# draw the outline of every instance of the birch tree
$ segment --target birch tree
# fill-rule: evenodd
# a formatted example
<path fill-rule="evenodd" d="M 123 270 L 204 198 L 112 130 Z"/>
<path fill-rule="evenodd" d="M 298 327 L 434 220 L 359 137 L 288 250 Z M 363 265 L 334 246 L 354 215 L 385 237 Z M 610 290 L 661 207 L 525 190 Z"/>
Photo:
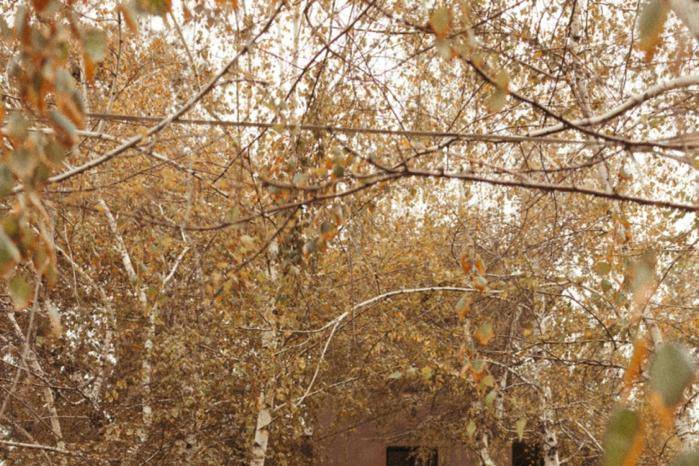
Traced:
<path fill-rule="evenodd" d="M 388 443 L 391 425 L 407 424 L 401 438 L 417 445 L 461 445 L 483 464 L 504 464 L 512 440 L 540 445 L 546 464 L 684 464 L 697 446 L 696 328 L 697 160 L 699 11 L 692 0 L 523 2 L 493 1 L 310 0 L 205 2 L 133 0 L 101 2 L 34 0 L 0 4 L 1 123 L 0 192 L 0 264 L 5 312 L 0 320 L 0 446 L 3 461 L 14 464 L 322 464 L 328 438 L 369 418 Z M 329 409 L 334 423 L 320 422 Z"/>

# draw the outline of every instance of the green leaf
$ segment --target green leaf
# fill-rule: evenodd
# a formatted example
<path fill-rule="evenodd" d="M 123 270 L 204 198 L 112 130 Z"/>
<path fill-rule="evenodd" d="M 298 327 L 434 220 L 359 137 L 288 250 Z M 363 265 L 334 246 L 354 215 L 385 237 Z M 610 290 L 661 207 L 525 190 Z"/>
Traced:
<path fill-rule="evenodd" d="M 392 380 L 397 380 L 401 379 L 403 375 L 401 371 L 395 371 L 388 376 L 387 379 Z"/>
<path fill-rule="evenodd" d="M 18 178 L 23 179 L 29 178 L 32 174 L 37 165 L 38 161 L 37 155 L 24 148 L 19 148 L 11 152 L 8 162 L 10 169 L 16 174 Z"/>
<path fill-rule="evenodd" d="M 320 230 L 321 234 L 325 235 L 333 231 L 335 227 L 330 223 L 328 222 L 323 222 L 321 225 Z"/>
<path fill-rule="evenodd" d="M 459 318 L 463 320 L 469 312 L 471 307 L 471 299 L 468 293 L 464 293 L 457 303 L 455 309 Z"/>
<path fill-rule="evenodd" d="M 239 208 L 235 206 L 230 208 L 226 215 L 226 221 L 231 224 L 236 222 L 239 220 L 240 214 Z"/>
<path fill-rule="evenodd" d="M 55 92 L 70 93 L 75 90 L 76 84 L 75 80 L 72 76 L 66 69 L 60 69 L 56 71 L 54 82 Z"/>
<path fill-rule="evenodd" d="M 476 430 L 476 425 L 475 423 L 471 418 L 468 423 L 466 428 L 466 432 L 469 437 L 472 437 Z"/>
<path fill-rule="evenodd" d="M 472 360 L 470 363 L 471 367 L 474 372 L 478 373 L 482 372 L 485 368 L 486 366 L 485 361 L 481 360 Z"/>
<path fill-rule="evenodd" d="M 492 407 L 497 395 L 497 390 L 493 389 L 485 396 L 484 400 L 485 406 L 489 408 Z"/>
<path fill-rule="evenodd" d="M 31 287 L 22 276 L 16 275 L 10 279 L 8 286 L 9 294 L 16 309 L 23 309 L 29 304 L 31 295 Z"/>
<path fill-rule="evenodd" d="M 623 408 L 617 408 L 612 414 L 605 435 L 603 443 L 604 450 L 603 463 L 604 466 L 624 466 L 632 455 L 640 454 L 641 424 L 640 417 L 633 411 Z"/>
<path fill-rule="evenodd" d="M 475 339 L 482 345 L 488 345 L 494 337 L 494 331 L 492 325 L 489 321 L 486 321 L 477 329 L 474 335 Z"/>
<path fill-rule="evenodd" d="M 679 403 L 685 388 L 693 381 L 695 370 L 686 350 L 678 344 L 670 343 L 662 346 L 655 356 L 650 368 L 650 385 L 652 390 L 659 394 L 665 406 L 669 407 L 673 407 Z"/>
<path fill-rule="evenodd" d="M 0 167 L 0 196 L 5 196 L 9 195 L 12 191 L 14 180 L 11 171 L 3 163 Z"/>
<path fill-rule="evenodd" d="M 50 171 L 48 166 L 44 162 L 39 162 L 34 171 L 33 175 L 34 175 L 31 181 L 33 185 L 41 184 L 45 182 L 50 176 Z"/>
<path fill-rule="evenodd" d="M 316 252 L 318 248 L 317 239 L 314 238 L 307 241 L 306 242 L 303 247 L 303 252 L 305 255 L 309 255 L 314 253 Z"/>
<path fill-rule="evenodd" d="M 446 36 L 449 30 L 450 24 L 450 13 L 448 7 L 440 7 L 435 9 L 431 15 L 429 21 L 429 23 L 432 29 L 437 36 L 437 37 L 442 38 Z"/>
<path fill-rule="evenodd" d="M 29 122 L 18 112 L 12 112 L 8 118 L 7 127 L 7 135 L 12 139 L 16 141 L 21 141 L 25 140 L 28 136 Z"/>
<path fill-rule="evenodd" d="M 421 370 L 421 375 L 424 381 L 430 381 L 433 375 L 433 371 L 432 368 L 428 366 L 424 366 Z"/>
<path fill-rule="evenodd" d="M 77 141 L 77 129 L 71 120 L 56 110 L 53 110 L 48 114 L 58 139 L 64 146 L 73 146 Z"/>
<path fill-rule="evenodd" d="M 65 148 L 60 145 L 54 141 L 49 141 L 44 148 L 44 152 L 48 161 L 56 165 L 60 164 L 66 157 L 68 153 Z"/>
<path fill-rule="evenodd" d="M 0 274 L 5 275 L 16 263 L 20 261 L 21 257 L 20 253 L 14 242 L 10 239 L 2 228 L 0 228 Z"/>
<path fill-rule="evenodd" d="M 341 165 L 335 165 L 333 169 L 332 174 L 337 178 L 342 178 L 344 175 L 344 167 Z"/>
<path fill-rule="evenodd" d="M 601 287 L 604 292 L 605 292 L 609 291 L 612 287 L 612 283 L 607 279 L 603 279 L 601 282 Z"/>
<path fill-rule="evenodd" d="M 639 18 L 639 48 L 645 52 L 647 60 L 653 57 L 656 46 L 660 43 L 660 38 L 668 13 L 668 2 L 664 0 L 650 0 L 644 6 Z"/>
<path fill-rule="evenodd" d="M 481 386 L 485 388 L 486 387 L 494 387 L 495 385 L 495 378 L 490 374 L 489 374 L 483 378 L 480 383 Z"/>
<path fill-rule="evenodd" d="M 611 271 L 611 267 L 609 263 L 605 261 L 600 261 L 596 263 L 595 263 L 593 267 L 593 271 L 598 274 L 601 275 L 607 275 Z"/>
<path fill-rule="evenodd" d="M 136 0 L 135 5 L 137 11 L 154 15 L 164 15 L 170 11 L 171 7 L 171 0 Z"/>
<path fill-rule="evenodd" d="M 293 184 L 299 186 L 303 186 L 305 185 L 308 178 L 306 174 L 299 172 L 294 175 L 292 182 Z"/>
<path fill-rule="evenodd" d="M 694 466 L 699 465 L 699 449 L 693 451 L 682 454 L 678 457 L 675 460 L 672 464 L 672 466 Z"/>
<path fill-rule="evenodd" d="M 507 93 L 501 89 L 497 88 L 485 101 L 486 108 L 491 112 L 496 113 L 503 109 L 507 102 Z"/>
<path fill-rule="evenodd" d="M 516 421 L 515 426 L 518 437 L 520 441 L 523 439 L 524 432 L 526 425 L 527 421 L 525 418 L 521 418 Z"/>
<path fill-rule="evenodd" d="M 438 38 L 435 43 L 435 47 L 440 57 L 446 60 L 450 59 L 452 55 L 452 50 L 450 42 L 447 40 Z"/>
<path fill-rule="evenodd" d="M 4 17 L 0 17 L 0 37 L 7 39 L 9 38 L 12 32 L 12 31 L 9 25 Z"/>
<path fill-rule="evenodd" d="M 90 29 L 85 32 L 83 39 L 83 47 L 85 52 L 93 62 L 98 63 L 103 61 L 106 57 L 107 39 L 104 31 L 97 29 Z"/>

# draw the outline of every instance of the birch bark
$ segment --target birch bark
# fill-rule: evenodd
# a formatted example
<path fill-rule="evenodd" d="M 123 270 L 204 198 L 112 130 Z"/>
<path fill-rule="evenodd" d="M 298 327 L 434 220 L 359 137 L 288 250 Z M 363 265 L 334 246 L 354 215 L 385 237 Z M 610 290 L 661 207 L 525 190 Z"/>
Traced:
<path fill-rule="evenodd" d="M 273 376 L 271 375 L 262 388 L 258 400 L 258 409 L 250 466 L 264 466 L 267 456 L 269 441 L 269 426 L 272 421 L 272 414 L 274 407 L 274 387 L 275 381 Z M 265 356 L 272 357 L 278 345 L 277 322 L 275 310 L 276 303 L 276 296 L 273 296 L 263 312 L 263 316 L 269 330 L 262 332 L 262 349 Z M 270 269 L 270 277 L 273 284 L 278 278 L 274 257 Z M 270 250 L 276 250 L 276 247 L 270 247 Z"/>

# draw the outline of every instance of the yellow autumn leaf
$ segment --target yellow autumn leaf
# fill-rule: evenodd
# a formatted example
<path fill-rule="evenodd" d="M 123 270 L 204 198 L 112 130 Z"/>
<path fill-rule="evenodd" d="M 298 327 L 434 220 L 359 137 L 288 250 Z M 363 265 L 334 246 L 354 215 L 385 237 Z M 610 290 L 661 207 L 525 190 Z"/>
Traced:
<path fill-rule="evenodd" d="M 436 36 L 440 39 L 442 39 L 446 37 L 450 29 L 450 10 L 446 7 L 442 6 L 434 10 L 431 16 L 430 15 L 429 23 Z"/>

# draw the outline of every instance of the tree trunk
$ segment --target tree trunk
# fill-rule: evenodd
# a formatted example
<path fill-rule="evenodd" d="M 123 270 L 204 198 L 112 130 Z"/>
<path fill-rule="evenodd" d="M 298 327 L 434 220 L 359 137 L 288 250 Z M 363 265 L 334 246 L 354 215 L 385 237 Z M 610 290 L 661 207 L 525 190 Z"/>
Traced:
<path fill-rule="evenodd" d="M 105 214 L 111 231 L 114 236 L 117 250 L 121 257 L 124 268 L 136 294 L 143 311 L 148 313 L 148 323 L 144 345 L 145 349 L 142 362 L 141 386 L 142 388 L 142 415 L 143 427 L 139 435 L 141 443 L 145 443 L 148 436 L 148 432 L 152 423 L 152 408 L 150 404 L 150 392 L 152 373 L 152 365 L 151 361 L 152 355 L 153 341 L 155 333 L 155 309 L 148 310 L 147 303 L 147 298 L 144 287 L 138 284 L 138 278 L 134 267 L 122 236 L 119 232 L 116 221 L 105 201 L 100 198 L 99 205 Z"/>
<path fill-rule="evenodd" d="M 254 441 L 252 452 L 252 459 L 250 463 L 251 466 L 264 466 L 267 454 L 269 435 L 268 427 L 271 423 L 272 419 L 271 414 L 273 399 L 273 391 L 271 386 L 266 386 L 260 394 L 259 401 L 259 409 L 257 417 Z"/>
<path fill-rule="evenodd" d="M 482 445 L 480 451 L 479 449 L 479 454 L 481 461 L 482 466 L 496 466 L 489 453 L 489 447 L 487 434 L 483 434 L 482 439 Z"/>
<path fill-rule="evenodd" d="M 258 410 L 252 450 L 252 458 L 250 462 L 250 466 L 264 466 L 267 457 L 267 453 L 269 438 L 269 430 L 268 428 L 272 421 L 272 416 L 274 400 L 274 376 L 271 374 L 269 379 L 262 388 L 258 400 Z M 277 347 L 276 313 L 275 315 L 276 296 L 273 296 L 266 308 L 263 315 L 269 329 L 262 333 L 262 341 L 263 353 L 268 357 L 264 359 L 273 360 L 273 355 Z M 270 276 L 272 283 L 278 279 L 276 268 L 273 264 L 270 268 Z M 271 250 L 276 250 L 276 247 L 272 247 Z"/>
<path fill-rule="evenodd" d="M 546 387 L 544 390 L 543 405 L 543 420 L 544 430 L 543 437 L 544 459 L 544 466 L 559 466 L 560 462 L 558 453 L 557 436 L 553 426 L 553 411 L 551 408 L 552 397 L 550 388 Z"/>
<path fill-rule="evenodd" d="M 269 438 L 269 426 L 272 420 L 272 414 L 274 399 L 274 380 L 272 375 L 260 392 L 258 403 L 258 411 L 250 466 L 264 466 L 267 455 L 267 451 Z M 263 332 L 262 343 L 266 353 L 271 355 L 276 347 L 277 334 L 276 333 L 276 323 L 272 304 L 265 313 L 265 319 L 271 327 L 271 330 Z"/>
<path fill-rule="evenodd" d="M 56 408 L 55 399 L 52 389 L 48 384 L 42 389 L 45 405 L 49 413 L 49 420 L 52 433 L 56 440 L 56 447 L 62 450 L 66 449 L 58 413 Z M 26 362 L 37 375 L 42 376 L 46 376 L 33 349 L 29 348 L 26 355 Z M 25 341 L 25 336 L 16 320 L 14 312 L 9 312 L 8 317 L 14 328 L 15 332 L 22 343 L 28 345 L 29 343 Z"/>

